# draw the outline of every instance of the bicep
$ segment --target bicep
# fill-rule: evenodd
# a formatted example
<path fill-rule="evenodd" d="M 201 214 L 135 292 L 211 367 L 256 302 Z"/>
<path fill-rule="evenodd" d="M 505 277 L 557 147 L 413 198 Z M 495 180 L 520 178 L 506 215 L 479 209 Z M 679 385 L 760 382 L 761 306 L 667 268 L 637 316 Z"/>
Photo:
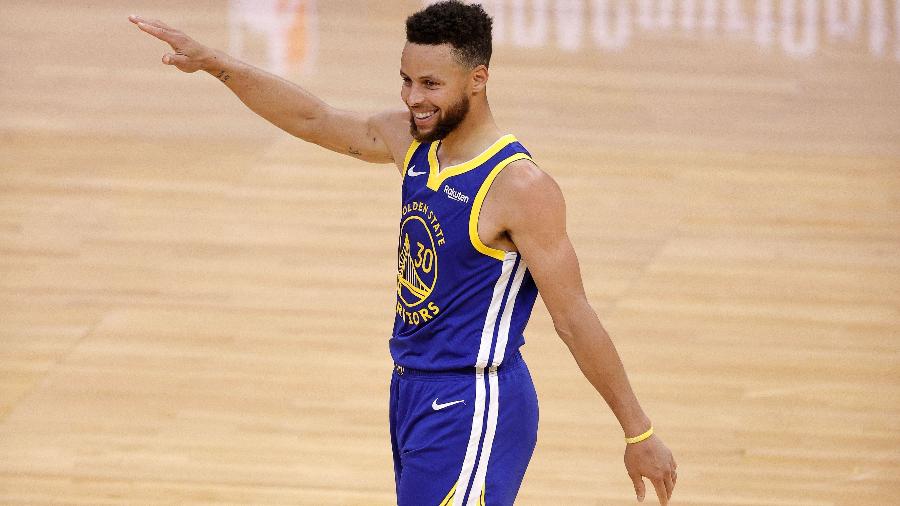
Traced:
<path fill-rule="evenodd" d="M 587 302 L 577 256 L 569 237 L 565 232 L 552 232 L 548 230 L 543 234 L 526 232 L 513 236 L 513 240 L 520 252 L 537 286 L 542 299 L 556 327 L 565 327 L 585 306 Z"/>
<path fill-rule="evenodd" d="M 555 181 L 545 174 L 510 193 L 508 232 L 528 267 L 556 327 L 563 327 L 587 307 L 587 303 L 578 259 L 566 230 L 565 205 L 562 193 Z"/>
<path fill-rule="evenodd" d="M 408 147 L 411 136 L 404 146 L 403 134 L 410 135 L 403 131 L 404 121 L 398 112 L 392 111 L 369 115 L 360 113 L 329 108 L 323 115 L 317 126 L 317 131 L 313 141 L 322 147 L 369 162 L 378 163 L 386 163 L 395 162 L 399 157 L 402 163 L 402 155 Z"/>

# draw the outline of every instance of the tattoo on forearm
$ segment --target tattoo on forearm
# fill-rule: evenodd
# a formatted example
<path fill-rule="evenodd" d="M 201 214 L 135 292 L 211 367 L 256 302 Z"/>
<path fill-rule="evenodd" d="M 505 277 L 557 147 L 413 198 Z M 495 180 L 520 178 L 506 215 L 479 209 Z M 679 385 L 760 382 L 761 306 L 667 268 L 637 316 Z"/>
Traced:
<path fill-rule="evenodd" d="M 224 83 L 231 77 L 227 74 L 225 70 L 221 70 L 215 77 L 219 80 Z"/>
<path fill-rule="evenodd" d="M 348 148 L 348 152 L 352 155 L 357 156 L 361 156 L 361 152 L 357 149 L 351 146 Z"/>

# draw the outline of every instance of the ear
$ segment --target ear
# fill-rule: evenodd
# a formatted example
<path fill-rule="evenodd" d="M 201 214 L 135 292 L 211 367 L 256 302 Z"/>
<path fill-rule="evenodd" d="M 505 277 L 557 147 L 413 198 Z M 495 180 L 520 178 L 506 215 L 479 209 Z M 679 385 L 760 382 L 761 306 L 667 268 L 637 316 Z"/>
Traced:
<path fill-rule="evenodd" d="M 482 64 L 471 71 L 471 76 L 472 90 L 475 94 L 484 92 L 489 76 L 489 72 L 488 67 Z"/>

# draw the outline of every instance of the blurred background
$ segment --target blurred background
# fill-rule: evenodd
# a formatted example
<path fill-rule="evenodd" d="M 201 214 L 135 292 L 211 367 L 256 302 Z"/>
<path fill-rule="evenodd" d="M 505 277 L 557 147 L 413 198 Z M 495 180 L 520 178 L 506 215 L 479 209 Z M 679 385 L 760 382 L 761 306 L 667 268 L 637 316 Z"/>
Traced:
<path fill-rule="evenodd" d="M 185 74 L 159 63 L 168 48 L 127 21 L 129 13 L 164 20 L 198 40 L 287 78 L 339 108 L 372 112 L 401 106 L 399 68 L 405 18 L 426 4 L 414 1 L 285 0 L 129 1 L 0 1 L 0 477 L 1 504 L 394 504 L 387 410 L 400 191 L 396 167 L 364 164 L 292 138 L 248 111 L 220 82 L 205 73 Z M 643 407 L 679 462 L 679 479 L 672 505 L 806 506 L 892 504 L 900 481 L 900 160 L 900 1 L 888 0 L 494 0 L 483 3 L 495 21 L 489 98 L 501 127 L 517 136 L 566 194 L 569 225 L 590 300 L 616 343 Z M 622 431 L 601 398 L 582 377 L 538 300 L 523 347 L 538 389 L 541 408 L 540 440 L 516 504 L 626 505 L 636 501 L 622 462 Z"/>

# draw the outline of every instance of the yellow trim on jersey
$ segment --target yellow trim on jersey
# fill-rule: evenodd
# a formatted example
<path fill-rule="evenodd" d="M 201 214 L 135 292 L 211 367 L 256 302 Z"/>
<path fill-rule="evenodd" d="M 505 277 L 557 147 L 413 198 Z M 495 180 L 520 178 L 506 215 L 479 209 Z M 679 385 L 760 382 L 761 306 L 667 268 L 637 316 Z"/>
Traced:
<path fill-rule="evenodd" d="M 485 487 L 483 486 L 480 497 L 479 502 L 479 506 L 485 506 Z"/>
<path fill-rule="evenodd" d="M 517 153 L 503 160 L 494 167 L 483 182 L 476 195 L 471 212 L 469 222 L 469 234 L 471 243 L 476 250 L 486 255 L 497 259 L 503 261 L 507 252 L 503 250 L 492 248 L 484 244 L 481 240 L 478 234 L 478 222 L 482 204 L 493 181 L 500 171 L 514 161 L 525 159 L 532 160 L 528 154 L 524 153 Z"/>
<path fill-rule="evenodd" d="M 439 142 L 432 143 L 428 152 L 429 172 L 427 187 L 435 191 L 439 190 L 441 183 L 448 178 L 464 173 L 481 165 L 505 147 L 510 144 L 517 141 L 514 135 L 509 134 L 503 136 L 478 156 L 464 163 L 448 167 L 441 170 L 439 166 L 439 162 L 437 158 L 437 150 L 439 146 Z"/>
<path fill-rule="evenodd" d="M 455 483 L 454 485 L 438 506 L 450 506 L 453 502 L 453 500 L 457 486 Z"/>
<path fill-rule="evenodd" d="M 409 168 L 409 164 L 414 153 L 420 144 L 417 140 L 413 140 L 406 153 L 403 167 L 404 175 L 405 176 L 407 171 Z"/>

